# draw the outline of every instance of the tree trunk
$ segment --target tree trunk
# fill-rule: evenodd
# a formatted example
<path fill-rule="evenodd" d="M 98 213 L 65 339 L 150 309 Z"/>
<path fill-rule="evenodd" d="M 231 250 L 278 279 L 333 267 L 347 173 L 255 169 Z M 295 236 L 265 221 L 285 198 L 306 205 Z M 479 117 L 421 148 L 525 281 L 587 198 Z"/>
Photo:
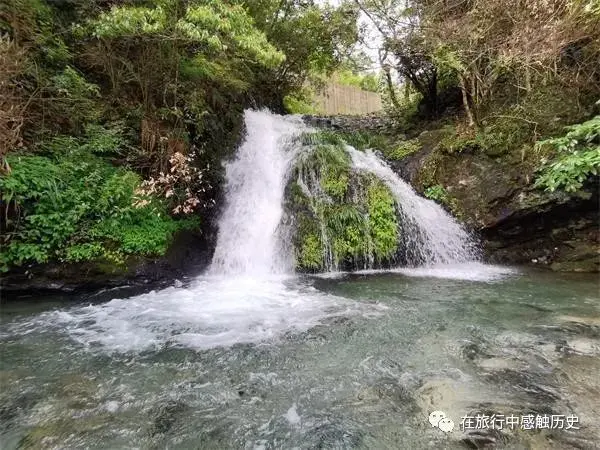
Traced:
<path fill-rule="evenodd" d="M 462 98 L 463 106 L 467 115 L 468 121 L 468 125 L 473 128 L 476 124 L 474 118 L 469 102 L 465 78 L 464 80 L 464 76 L 460 75 L 459 77 L 461 93 L 462 93 Z"/>
<path fill-rule="evenodd" d="M 385 72 L 386 78 L 386 82 L 390 97 L 390 100 L 392 104 L 395 109 L 400 109 L 400 105 L 397 99 L 393 83 L 391 76 L 390 70 L 386 70 Z"/>

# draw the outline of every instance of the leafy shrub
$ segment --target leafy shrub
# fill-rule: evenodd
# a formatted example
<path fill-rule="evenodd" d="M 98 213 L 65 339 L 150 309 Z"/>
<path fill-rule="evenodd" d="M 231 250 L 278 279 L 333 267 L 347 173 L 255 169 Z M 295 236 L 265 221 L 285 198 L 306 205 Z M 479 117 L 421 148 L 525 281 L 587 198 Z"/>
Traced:
<path fill-rule="evenodd" d="M 138 208 L 133 206 L 135 193 L 141 182 L 139 175 L 125 169 L 115 167 L 67 139 L 63 139 L 62 143 L 70 143 L 70 147 L 54 157 L 31 155 L 11 155 L 7 158 L 12 169 L 10 174 L 0 180 L 0 188 L 7 218 L 7 230 L 0 260 L 0 264 L 3 270 L 28 263 L 41 263 L 56 259 L 67 261 L 80 261 L 103 257 L 118 260 L 129 254 L 156 255 L 164 253 L 172 234 L 180 228 L 194 226 L 194 220 L 176 221 L 168 216 L 165 203 L 152 197 L 144 207 Z"/>
<path fill-rule="evenodd" d="M 293 114 L 317 114 L 317 109 L 313 104 L 310 98 L 305 95 L 295 94 L 291 94 L 284 97 L 283 102 L 285 108 L 288 113 Z"/>
<path fill-rule="evenodd" d="M 343 85 L 356 87 L 366 91 L 377 92 L 379 91 L 379 79 L 377 75 L 368 73 L 369 74 L 358 74 L 348 69 L 337 71 L 333 78 L 339 83 Z"/>
<path fill-rule="evenodd" d="M 323 264 L 322 245 L 319 237 L 316 233 L 311 233 L 306 235 L 302 242 L 298 259 L 298 264 L 305 269 L 316 270 L 322 268 Z"/>
<path fill-rule="evenodd" d="M 449 194 L 445 188 L 441 185 L 438 184 L 427 187 L 424 192 L 424 196 L 429 199 L 434 201 L 442 205 L 448 209 L 451 213 L 458 217 L 462 217 L 462 212 L 459 207 L 457 199 Z"/>
<path fill-rule="evenodd" d="M 438 185 L 431 186 L 425 189 L 424 196 L 429 199 L 440 203 L 447 204 L 449 198 L 448 194 L 446 190 L 443 186 L 438 184 Z"/>
<path fill-rule="evenodd" d="M 392 257 L 398 248 L 398 227 L 395 201 L 389 190 L 380 181 L 373 181 L 369 186 L 367 193 L 369 228 L 374 248 L 374 255 L 379 259 L 387 259 Z"/>
<path fill-rule="evenodd" d="M 557 152 L 555 160 L 544 166 L 540 171 L 540 175 L 536 181 L 535 186 L 552 192 L 558 189 L 568 192 L 574 192 L 581 189 L 587 178 L 593 175 L 598 175 L 600 166 L 600 115 L 583 123 L 566 127 L 567 132 L 564 136 L 543 140 L 536 143 L 536 149 L 541 150 L 549 148 Z"/>

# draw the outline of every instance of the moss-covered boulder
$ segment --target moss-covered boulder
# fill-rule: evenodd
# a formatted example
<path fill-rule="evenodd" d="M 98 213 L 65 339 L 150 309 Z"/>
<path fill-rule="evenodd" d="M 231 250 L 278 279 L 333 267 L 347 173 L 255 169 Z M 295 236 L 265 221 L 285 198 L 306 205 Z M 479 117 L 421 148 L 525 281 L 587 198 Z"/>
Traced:
<path fill-rule="evenodd" d="M 313 135 L 298 158 L 286 191 L 286 210 L 293 219 L 294 236 L 293 241 L 296 269 L 300 271 L 316 272 L 337 269 L 348 270 L 378 267 L 392 262 L 398 250 L 399 238 L 399 229 L 397 205 L 389 189 L 373 176 L 351 170 L 351 162 L 343 141 L 336 141 L 329 138 L 324 142 Z"/>

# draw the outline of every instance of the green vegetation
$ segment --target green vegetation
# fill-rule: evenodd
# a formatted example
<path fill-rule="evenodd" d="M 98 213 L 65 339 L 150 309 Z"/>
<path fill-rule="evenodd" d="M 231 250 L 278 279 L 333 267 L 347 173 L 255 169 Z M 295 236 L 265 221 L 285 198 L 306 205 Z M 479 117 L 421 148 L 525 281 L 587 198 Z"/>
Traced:
<path fill-rule="evenodd" d="M 360 0 L 340 2 L 337 6 L 292 0 L 246 0 L 234 3 L 217 0 L 129 0 L 124 2 L 12 0 L 0 8 L 0 168 L 2 269 L 49 261 L 123 260 L 129 255 L 159 255 L 164 253 L 175 230 L 205 223 L 223 174 L 219 161 L 236 145 L 242 126 L 242 110 L 248 106 L 267 107 L 279 112 L 313 113 L 312 94 L 328 80 L 382 93 L 393 130 L 388 134 L 322 132 L 300 138 L 306 146 L 315 147 L 298 163 L 297 174 L 301 179 L 312 173 L 318 181 L 309 198 L 299 186 L 291 187 L 293 207 L 300 209 L 299 234 L 307 245 L 299 245 L 300 266 L 310 271 L 326 261 L 321 249 L 328 247 L 336 264 L 356 265 L 370 256 L 386 261 L 394 252 L 394 220 L 389 196 L 368 177 L 351 172 L 344 146 L 378 149 L 390 159 L 400 160 L 423 148 L 429 149 L 416 183 L 428 196 L 455 211 L 454 199 L 441 187 L 444 164 L 480 153 L 493 163 L 503 158 L 521 169 L 521 178 L 541 189 L 572 192 L 584 188 L 600 164 L 597 109 L 600 45 L 599 10 L 588 1 L 559 4 L 514 1 L 478 0 L 464 3 Z M 370 73 L 371 64 L 355 45 L 362 36 L 356 22 L 361 10 L 382 35 L 378 75 Z M 429 129 L 443 129 L 434 144 L 420 133 Z M 394 131 L 418 138 L 394 142 Z"/>
<path fill-rule="evenodd" d="M 389 190 L 380 181 L 372 181 L 368 187 L 367 193 L 369 226 L 370 233 L 374 248 L 374 255 L 379 259 L 387 259 L 392 258 L 398 247 L 398 231 L 397 214 L 395 205 L 395 201 Z"/>
<path fill-rule="evenodd" d="M 317 114 L 318 112 L 313 104 L 310 92 L 303 92 L 299 93 L 286 95 L 283 99 L 283 104 L 286 111 L 291 114 Z"/>
<path fill-rule="evenodd" d="M 304 86 L 293 93 L 286 95 L 283 99 L 283 104 L 287 112 L 293 114 L 322 114 L 316 102 L 316 96 L 326 86 L 328 82 L 334 82 L 341 85 L 355 87 L 366 91 L 375 92 L 379 92 L 379 80 L 377 76 L 373 74 L 361 74 L 346 68 L 334 73 L 324 75 L 312 74 L 311 80 L 311 84 Z"/>
<path fill-rule="evenodd" d="M 3 225 L 1 238 L 3 270 L 32 263 L 97 260 L 121 262 L 130 255 L 163 255 L 174 233 L 181 228 L 199 227 L 213 202 L 215 189 L 224 175 L 219 162 L 238 142 L 243 109 L 248 106 L 302 109 L 306 81 L 335 73 L 357 39 L 356 8 L 344 2 L 337 7 L 301 4 L 292 0 L 226 2 L 219 0 L 157 0 L 52 2 L 48 0 L 14 0 L 0 7 L 0 163 Z M 343 179 L 332 176 L 324 181 L 327 189 L 342 195 Z"/>
<path fill-rule="evenodd" d="M 28 263 L 41 263 L 57 259 L 63 261 L 76 262 L 101 258 L 121 263 L 126 255 L 159 255 L 165 252 L 171 235 L 179 229 L 199 226 L 198 217 L 178 220 L 169 217 L 167 201 L 156 198 L 149 199 L 143 206 L 135 206 L 137 192 L 141 181 L 140 176 L 129 170 L 115 167 L 86 149 L 92 140 L 83 145 L 72 141 L 59 152 L 49 156 L 9 154 L 7 161 L 12 169 L 10 174 L 0 179 L 0 189 L 3 193 L 3 200 L 14 207 L 8 211 L 7 227 L 14 230 L 8 236 L 8 243 L 3 250 L 0 262 L 0 269 L 5 270 L 12 266 Z M 66 144 L 64 138 L 55 140 L 52 145 Z"/>
<path fill-rule="evenodd" d="M 305 235 L 301 243 L 300 251 L 298 257 L 298 266 L 306 270 L 317 271 L 323 268 L 323 251 L 322 244 L 318 235 L 314 233 L 310 233 Z"/>
<path fill-rule="evenodd" d="M 439 185 L 435 185 L 427 188 L 424 192 L 425 197 L 429 199 L 433 200 L 437 202 L 446 204 L 449 198 L 446 190 L 443 186 Z"/>
<path fill-rule="evenodd" d="M 321 132 L 301 137 L 307 148 L 298 161 L 293 179 L 300 179 L 309 192 L 303 191 L 297 182 L 290 183 L 287 208 L 295 215 L 297 223 L 295 241 L 297 269 L 308 271 L 319 271 L 332 268 L 325 265 L 329 263 L 336 267 L 356 268 L 372 262 L 384 264 L 394 258 L 399 242 L 396 204 L 388 188 L 373 177 L 351 171 L 349 157 L 344 148 L 346 143 L 339 133 Z"/>
<path fill-rule="evenodd" d="M 539 141 L 536 145 L 539 151 L 547 147 L 556 151 L 557 155 L 554 161 L 542 167 L 540 175 L 536 182 L 536 186 L 552 191 L 559 189 L 569 192 L 573 192 L 579 190 L 590 175 L 598 175 L 600 168 L 600 115 L 583 123 L 567 127 L 568 132 L 563 136 Z"/>
<path fill-rule="evenodd" d="M 416 139 L 412 139 L 410 140 L 401 141 L 397 147 L 388 150 L 384 152 L 385 156 L 390 159 L 395 160 L 400 160 L 420 150 L 421 146 L 420 142 Z"/>
<path fill-rule="evenodd" d="M 534 2 L 479 0 L 460 3 L 436 2 L 356 0 L 357 5 L 381 34 L 383 42 L 379 54 L 379 64 L 384 69 L 382 86 L 387 113 L 401 132 L 416 137 L 422 130 L 444 129 L 445 134 L 435 151 L 443 154 L 482 153 L 492 158 L 522 165 L 525 178 L 531 181 L 536 170 L 540 169 L 538 186 L 549 189 L 579 190 L 588 178 L 596 173 L 597 160 L 594 148 L 586 144 L 570 150 L 547 152 L 532 152 L 535 142 L 557 135 L 565 125 L 576 123 L 586 126 L 600 96 L 599 74 L 600 42 L 599 11 L 592 1 L 541 4 Z M 405 151 L 388 154 L 389 158 L 402 158 Z M 532 30 L 544 29 L 543 38 Z M 438 181 L 431 179 L 425 186 L 433 186 Z M 556 159 L 546 162 L 548 156 Z"/>
<path fill-rule="evenodd" d="M 389 137 L 383 135 L 365 131 L 347 132 L 330 130 L 324 130 L 303 134 L 300 138 L 301 143 L 305 145 L 309 145 L 328 144 L 336 146 L 340 146 L 349 145 L 358 150 L 377 149 L 386 152 L 391 151 L 392 147 Z"/>
<path fill-rule="evenodd" d="M 377 92 L 379 91 L 379 81 L 377 76 L 371 73 L 365 74 L 356 73 L 356 72 L 349 69 L 345 69 L 336 73 L 333 79 L 340 84 L 343 85 L 356 87 L 366 91 Z"/>

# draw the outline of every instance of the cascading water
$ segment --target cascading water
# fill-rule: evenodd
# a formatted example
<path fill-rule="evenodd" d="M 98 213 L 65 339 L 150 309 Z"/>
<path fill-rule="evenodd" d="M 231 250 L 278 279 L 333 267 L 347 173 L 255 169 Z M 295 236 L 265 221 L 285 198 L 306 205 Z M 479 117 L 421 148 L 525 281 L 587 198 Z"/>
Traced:
<path fill-rule="evenodd" d="M 298 118 L 277 116 L 267 112 L 255 111 L 245 111 L 247 136 L 236 157 L 226 165 L 226 203 L 219 225 L 218 239 L 210 273 L 214 274 L 262 276 L 293 271 L 293 260 L 290 249 L 282 238 L 282 226 L 284 193 L 291 169 L 299 156 L 305 158 L 311 155 L 294 138 L 307 129 Z M 476 260 L 476 245 L 469 235 L 453 218 L 434 202 L 421 197 L 371 150 L 363 152 L 346 145 L 346 151 L 351 157 L 353 170 L 371 173 L 385 183 L 393 194 L 401 213 L 401 246 L 407 262 L 412 266 L 457 263 Z M 326 196 L 320 187 L 318 170 L 302 170 L 297 183 L 309 198 Z M 331 247 L 321 220 L 322 243 L 326 269 L 335 269 Z M 367 256 L 364 268 L 372 268 L 374 259 Z"/>
<path fill-rule="evenodd" d="M 41 314 L 31 321 L 16 325 L 22 331 L 45 328 L 62 330 L 85 348 L 111 352 L 122 352 L 183 347 L 202 349 L 271 339 L 291 330 L 305 330 L 317 324 L 324 318 L 355 307 L 352 302 L 319 292 L 314 287 L 285 275 L 291 268 L 290 251 L 286 250 L 285 233 L 281 228 L 284 190 L 289 169 L 296 152 L 290 141 L 305 128 L 299 118 L 286 118 L 265 112 L 245 111 L 247 136 L 235 159 L 226 165 L 226 205 L 220 220 L 217 246 L 210 270 L 183 286 L 173 287 L 126 299 L 115 299 L 103 304 L 80 306 Z"/>
<path fill-rule="evenodd" d="M 245 111 L 245 121 L 247 132 L 246 140 L 238 151 L 237 158 L 226 165 L 226 205 L 220 221 L 217 244 L 210 271 L 216 274 L 244 274 L 263 275 L 290 271 L 292 262 L 282 249 L 278 231 L 282 220 L 284 192 L 288 172 L 296 154 L 290 140 L 305 128 L 299 118 L 286 118 L 265 112 L 253 111 Z"/>
<path fill-rule="evenodd" d="M 426 265 L 460 263 L 478 260 L 477 246 L 469 234 L 442 208 L 434 202 L 417 195 L 410 185 L 404 181 L 383 161 L 372 150 L 360 151 L 348 146 L 347 150 L 351 156 L 354 169 L 371 173 L 384 182 L 394 196 L 401 211 L 402 221 L 402 230 L 401 235 L 403 248 L 406 253 L 406 260 L 413 265 Z"/>

